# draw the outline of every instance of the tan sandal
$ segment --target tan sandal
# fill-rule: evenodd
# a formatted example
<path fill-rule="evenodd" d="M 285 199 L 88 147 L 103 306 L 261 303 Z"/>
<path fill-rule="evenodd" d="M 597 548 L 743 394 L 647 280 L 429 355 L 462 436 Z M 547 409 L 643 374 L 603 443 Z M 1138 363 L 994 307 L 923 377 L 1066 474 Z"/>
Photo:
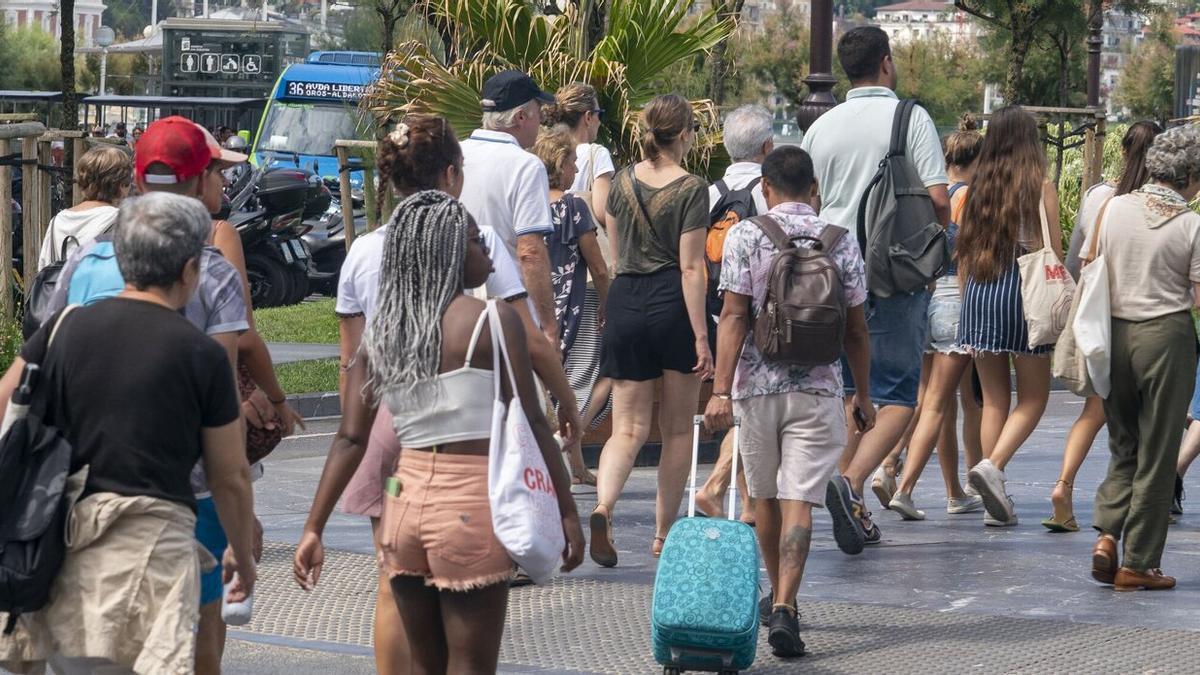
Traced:
<path fill-rule="evenodd" d="M 651 551 L 653 557 L 658 558 L 661 556 L 662 550 L 665 543 L 665 537 L 654 536 Z"/>
<path fill-rule="evenodd" d="M 1051 517 L 1042 520 L 1041 524 L 1052 532 L 1060 533 L 1073 532 L 1079 532 L 1079 527 L 1073 512 L 1073 507 L 1071 512 L 1064 518 L 1060 518 L 1057 514 L 1052 513 Z M 1063 480 L 1059 480 L 1055 482 L 1055 487 L 1060 483 L 1066 486 L 1069 491 L 1073 491 L 1073 485 Z"/>
<path fill-rule="evenodd" d="M 589 524 L 591 536 L 589 553 L 594 562 L 603 567 L 611 568 L 617 566 L 618 558 L 612 534 L 611 519 L 607 508 L 597 504 L 589 519 Z"/>

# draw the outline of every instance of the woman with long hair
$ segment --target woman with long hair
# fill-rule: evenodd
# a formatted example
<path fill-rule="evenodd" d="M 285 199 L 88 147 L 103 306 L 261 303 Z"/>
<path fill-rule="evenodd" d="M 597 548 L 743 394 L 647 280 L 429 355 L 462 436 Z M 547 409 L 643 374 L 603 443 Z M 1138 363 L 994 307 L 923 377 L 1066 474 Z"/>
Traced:
<path fill-rule="evenodd" d="M 1088 189 L 1081 201 L 1068 249 L 1066 268 L 1078 280 L 1081 264 L 1080 255 L 1083 242 L 1102 216 L 1110 199 L 1116 196 L 1128 194 L 1144 185 L 1150 179 L 1144 158 L 1156 137 L 1163 129 L 1154 121 L 1138 121 L 1129 127 L 1122 139 L 1121 148 L 1123 168 L 1117 181 L 1100 183 Z M 1091 396 L 1086 399 L 1084 408 L 1068 435 L 1060 474 L 1051 493 L 1052 515 L 1042 521 L 1042 525 L 1053 532 L 1076 532 L 1079 528 L 1073 512 L 1073 484 L 1081 466 L 1105 421 L 1103 399 L 1098 396 Z"/>
<path fill-rule="evenodd" d="M 565 130 L 575 142 L 575 173 L 567 192 L 575 195 L 585 203 L 595 224 L 595 234 L 604 270 L 594 270 L 589 260 L 589 280 L 584 295 L 575 342 L 570 352 L 564 352 L 564 369 L 575 396 L 583 427 L 576 439 L 563 447 L 572 462 L 573 481 L 594 487 L 597 479 L 582 464 L 581 444 L 583 434 L 599 425 L 611 409 L 612 382 L 599 374 L 601 339 L 611 269 L 610 248 L 606 226 L 606 206 L 615 170 L 611 152 L 598 141 L 603 112 L 596 90 L 591 85 L 575 82 L 560 87 L 555 95 L 555 103 L 543 107 L 543 117 L 546 123 L 557 129 Z"/>
<path fill-rule="evenodd" d="M 1005 106 L 992 117 L 966 200 L 957 243 L 956 259 L 964 285 L 957 343 L 974 357 L 983 392 L 981 439 L 985 458 L 969 471 L 968 480 L 984 500 L 986 525 L 1007 526 L 1018 524 L 1011 497 L 1006 493 L 1004 468 L 1039 423 L 1049 398 L 1051 345 L 1030 345 L 1022 298 L 1018 258 L 1047 244 L 1061 257 L 1062 251 L 1058 201 L 1054 185 L 1046 179 L 1046 161 L 1035 118 L 1018 106 Z M 1011 410 L 1011 371 L 1016 370 L 1018 404 Z M 1047 222 L 1050 242 L 1042 242 L 1042 218 Z"/>
<path fill-rule="evenodd" d="M 365 361 L 358 357 L 362 337 L 379 304 L 380 272 L 388 230 L 395 226 L 392 218 L 383 227 L 357 238 L 342 267 L 335 310 L 339 323 L 341 363 L 339 390 L 342 408 L 341 424 L 333 439 L 295 558 L 295 570 L 303 588 L 311 588 L 318 579 L 324 555 L 321 538 L 326 523 L 342 494 L 345 513 L 369 517 L 377 555 L 379 551 L 385 475 L 393 468 L 400 450 L 392 425 L 392 416 L 385 406 L 376 407 L 361 394 L 366 377 Z M 452 128 L 442 117 L 431 115 L 408 115 L 379 142 L 378 162 L 380 174 L 402 199 L 423 190 L 440 190 L 453 196 L 462 190 L 462 153 Z M 405 672 L 409 649 L 387 576 L 380 570 L 375 610 L 374 639 L 376 666 L 379 672 Z"/>
<path fill-rule="evenodd" d="M 583 198 L 567 191 L 576 177 L 576 141 L 563 126 L 541 131 L 533 149 L 547 169 L 554 232 L 545 236 L 549 254 L 556 315 L 559 325 L 559 347 L 564 359 L 564 368 L 578 404 L 585 429 L 595 426 L 602 417 L 608 397 L 607 392 L 598 392 L 600 329 L 604 319 L 596 311 L 607 301 L 608 283 L 607 265 L 602 253 L 590 209 Z M 563 449 L 568 458 L 574 485 L 596 486 L 596 479 L 584 463 L 581 450 L 582 430 Z M 588 287 L 589 275 L 595 288 Z"/>
<path fill-rule="evenodd" d="M 969 469 L 981 460 L 980 436 L 980 411 L 974 397 L 970 370 L 971 358 L 956 341 L 962 303 L 957 267 L 952 263 L 943 277 L 938 280 L 928 310 L 930 341 L 922 371 L 923 379 L 913 431 L 908 444 L 908 458 L 897 489 L 886 506 L 908 520 L 922 520 L 926 515 L 913 504 L 912 494 L 935 446 L 946 490 L 948 514 L 975 513 L 983 507 L 981 497 L 964 491 L 958 474 L 957 411 L 955 393 L 960 391 L 964 414 L 964 438 L 966 461 Z M 947 234 L 952 253 L 956 250 L 963 210 L 984 139 L 977 130 L 973 116 L 964 115 L 956 132 L 945 139 L 944 148 L 948 175 L 952 183 L 949 189 L 952 214 Z"/>
<path fill-rule="evenodd" d="M 598 503 L 589 520 L 591 557 L 599 564 L 610 568 L 618 563 L 610 526 L 613 510 L 639 451 L 648 437 L 655 401 L 656 384 L 661 380 L 658 423 L 662 439 L 656 507 L 656 530 L 651 550 L 657 556 L 677 515 L 688 471 L 693 416 L 696 412 L 701 382 L 714 373 L 705 317 L 704 241 L 709 220 L 707 182 L 683 169 L 682 162 L 693 146 L 699 126 L 688 101 L 675 94 L 655 97 L 641 113 L 643 160 L 617 174 L 606 208 L 617 275 L 609 293 L 600 374 L 613 380 L 613 432 L 601 455 L 597 487 Z"/>

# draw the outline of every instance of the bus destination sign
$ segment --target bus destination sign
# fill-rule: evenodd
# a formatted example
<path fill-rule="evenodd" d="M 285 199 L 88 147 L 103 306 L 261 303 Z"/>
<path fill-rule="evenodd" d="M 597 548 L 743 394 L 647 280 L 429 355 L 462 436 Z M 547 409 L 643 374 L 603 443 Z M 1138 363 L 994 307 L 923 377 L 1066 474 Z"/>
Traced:
<path fill-rule="evenodd" d="M 366 86 L 357 84 L 299 81 L 291 81 L 287 83 L 286 94 L 289 97 L 348 100 L 357 101 L 365 97 L 366 93 Z"/>

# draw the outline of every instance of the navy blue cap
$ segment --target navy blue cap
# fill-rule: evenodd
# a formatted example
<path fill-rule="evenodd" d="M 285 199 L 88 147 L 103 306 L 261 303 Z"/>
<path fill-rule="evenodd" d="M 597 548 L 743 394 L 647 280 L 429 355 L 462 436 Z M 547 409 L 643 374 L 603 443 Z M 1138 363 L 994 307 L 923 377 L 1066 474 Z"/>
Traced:
<path fill-rule="evenodd" d="M 555 97 L 541 90 L 529 75 L 517 70 L 505 70 L 491 77 L 484 84 L 481 101 L 483 112 L 504 112 L 521 106 L 534 99 L 544 103 L 555 103 Z"/>

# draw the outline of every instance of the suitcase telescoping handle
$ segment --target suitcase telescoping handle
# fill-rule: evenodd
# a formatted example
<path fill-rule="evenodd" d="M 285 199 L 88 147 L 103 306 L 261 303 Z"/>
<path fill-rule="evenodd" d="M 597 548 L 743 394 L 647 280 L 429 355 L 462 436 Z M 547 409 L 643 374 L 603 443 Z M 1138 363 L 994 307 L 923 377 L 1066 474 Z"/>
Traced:
<path fill-rule="evenodd" d="M 728 519 L 732 520 L 736 519 L 735 508 L 737 504 L 737 473 L 740 450 L 740 416 L 734 415 L 731 432 L 733 434 L 732 465 L 730 484 L 728 492 L 728 506 L 727 511 Z M 698 451 L 700 431 L 704 421 L 704 415 L 695 415 L 693 419 L 694 432 L 693 437 L 689 487 L 688 518 L 695 517 L 698 464 Z"/>

